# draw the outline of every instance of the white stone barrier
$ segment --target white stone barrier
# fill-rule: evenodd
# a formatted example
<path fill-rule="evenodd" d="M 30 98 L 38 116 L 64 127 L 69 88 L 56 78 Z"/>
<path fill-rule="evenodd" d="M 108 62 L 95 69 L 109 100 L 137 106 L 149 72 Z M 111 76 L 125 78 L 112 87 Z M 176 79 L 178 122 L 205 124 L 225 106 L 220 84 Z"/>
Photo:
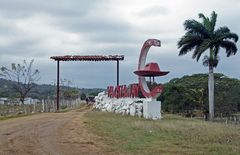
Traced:
<path fill-rule="evenodd" d="M 133 116 L 137 116 L 142 117 L 143 115 L 143 101 L 147 99 L 133 98 L 118 98 L 120 99 L 114 98 L 109 98 L 105 92 L 101 92 L 95 98 L 94 108 L 98 109 L 102 111 L 112 112 L 129 115 Z"/>
<path fill-rule="evenodd" d="M 93 106 L 93 107 L 102 111 L 112 112 L 119 113 L 125 115 L 137 116 L 142 117 L 149 119 L 160 119 L 161 117 L 161 112 L 160 114 L 161 106 L 161 102 L 157 102 L 156 100 L 152 101 L 151 99 L 141 98 L 118 98 L 120 99 L 114 98 L 109 98 L 105 92 L 101 92 L 95 98 L 95 102 Z M 147 104 L 151 106 L 143 106 L 143 104 Z M 151 108 L 152 103 L 154 107 L 152 108 Z M 142 108 L 147 107 L 145 110 Z"/>

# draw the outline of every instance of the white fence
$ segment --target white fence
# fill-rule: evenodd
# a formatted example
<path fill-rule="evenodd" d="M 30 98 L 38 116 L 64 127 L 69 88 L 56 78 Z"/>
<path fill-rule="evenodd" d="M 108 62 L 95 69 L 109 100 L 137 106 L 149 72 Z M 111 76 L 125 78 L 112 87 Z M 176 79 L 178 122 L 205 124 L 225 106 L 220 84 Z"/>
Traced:
<path fill-rule="evenodd" d="M 4 104 L 0 104 L 0 116 L 12 116 L 22 114 L 27 114 L 39 112 L 55 112 L 57 108 L 56 109 L 57 103 L 56 105 L 56 100 L 44 99 L 40 102 L 31 104 L 23 104 L 25 105 L 13 103 Z M 79 107 L 84 101 L 82 101 L 79 99 L 76 99 L 72 100 L 60 100 L 60 109 L 75 109 Z"/>
<path fill-rule="evenodd" d="M 60 109 L 67 109 L 65 108 L 71 109 L 75 109 L 79 107 L 81 103 L 82 104 L 84 102 L 86 102 L 79 99 L 72 100 L 68 100 L 62 99 L 62 101 L 61 99 L 59 103 L 60 105 Z M 57 105 L 56 100 L 54 100 L 44 99 L 46 100 L 42 100 L 42 112 L 55 112 L 57 108 Z"/>

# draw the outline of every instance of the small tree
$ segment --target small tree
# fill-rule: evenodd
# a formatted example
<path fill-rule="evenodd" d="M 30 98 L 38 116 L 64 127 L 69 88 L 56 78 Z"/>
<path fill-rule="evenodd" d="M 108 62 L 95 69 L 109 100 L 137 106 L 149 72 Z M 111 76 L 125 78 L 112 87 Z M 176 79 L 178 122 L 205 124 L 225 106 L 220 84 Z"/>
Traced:
<path fill-rule="evenodd" d="M 32 89 L 35 85 L 34 86 L 34 82 L 36 82 L 40 79 L 39 72 L 40 74 L 39 70 L 35 69 L 32 69 L 33 64 L 34 60 L 31 60 L 30 63 L 27 63 L 25 59 L 23 62 L 23 64 L 20 64 L 12 63 L 10 69 L 6 67 L 2 66 L 0 75 L 9 80 L 14 81 L 14 85 L 13 87 L 18 94 L 20 99 L 21 103 L 24 104 L 25 99 L 28 94 Z"/>
<path fill-rule="evenodd" d="M 80 96 L 81 100 L 86 100 L 86 94 L 84 93 L 83 92 Z"/>
<path fill-rule="evenodd" d="M 71 89 L 65 90 L 63 94 L 64 98 L 69 99 L 75 99 L 79 98 L 79 90 L 73 88 L 69 88 Z"/>

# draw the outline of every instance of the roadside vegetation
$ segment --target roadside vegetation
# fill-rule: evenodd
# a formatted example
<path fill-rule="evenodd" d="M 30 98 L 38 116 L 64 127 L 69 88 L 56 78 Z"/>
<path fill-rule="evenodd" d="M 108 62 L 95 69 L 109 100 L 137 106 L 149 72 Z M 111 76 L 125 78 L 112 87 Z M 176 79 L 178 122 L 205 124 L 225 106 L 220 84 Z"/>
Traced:
<path fill-rule="evenodd" d="M 184 116 L 194 117 L 195 116 L 199 117 L 203 117 L 204 114 L 208 113 L 209 106 L 208 105 L 208 74 L 195 74 L 190 76 L 186 75 L 180 78 L 175 78 L 164 84 L 164 91 L 162 95 L 157 99 L 162 101 L 162 111 L 170 113 L 178 113 Z M 228 117 L 239 112 L 240 110 L 240 80 L 228 77 L 223 74 L 218 73 L 214 73 L 215 83 L 215 117 Z"/>
<path fill-rule="evenodd" d="M 229 28 L 225 26 L 220 27 L 216 29 L 217 13 L 213 11 L 210 18 L 199 12 L 199 18 L 202 19 L 202 22 L 199 22 L 193 19 L 191 20 L 186 20 L 184 23 L 184 27 L 186 31 L 185 35 L 178 41 L 178 49 L 180 47 L 179 56 L 184 55 L 193 50 L 192 58 L 198 61 L 202 54 L 206 54 L 203 59 L 203 65 L 209 68 L 208 91 L 209 98 L 209 118 L 211 121 L 214 117 L 214 67 L 217 67 L 219 60 L 219 52 L 225 51 L 227 57 L 231 56 L 236 54 L 238 49 L 236 44 L 238 40 L 238 34 L 231 32 Z"/>
<path fill-rule="evenodd" d="M 40 78 L 40 73 L 38 69 L 34 69 L 32 68 L 34 60 L 30 60 L 32 61 L 28 63 L 25 59 L 22 64 L 18 64 L 14 63 L 11 64 L 11 68 L 8 68 L 4 66 L 0 68 L 0 76 L 12 81 L 16 81 L 13 84 L 13 88 L 17 94 L 17 96 L 20 100 L 23 105 L 25 100 L 25 99 L 31 90 L 37 85 L 33 84 L 38 81 Z"/>
<path fill-rule="evenodd" d="M 240 126 L 236 125 L 226 125 L 223 123 L 207 122 L 202 120 L 186 118 L 175 115 L 164 115 L 164 119 L 155 121 L 151 120 L 146 120 L 141 118 L 125 116 L 109 113 L 93 111 L 84 114 L 88 121 L 86 123 L 89 130 L 101 137 L 102 141 L 107 145 L 105 152 L 115 152 L 119 154 L 141 154 L 145 155 L 158 154 L 207 154 L 216 155 L 227 154 L 236 155 L 240 153 Z"/>

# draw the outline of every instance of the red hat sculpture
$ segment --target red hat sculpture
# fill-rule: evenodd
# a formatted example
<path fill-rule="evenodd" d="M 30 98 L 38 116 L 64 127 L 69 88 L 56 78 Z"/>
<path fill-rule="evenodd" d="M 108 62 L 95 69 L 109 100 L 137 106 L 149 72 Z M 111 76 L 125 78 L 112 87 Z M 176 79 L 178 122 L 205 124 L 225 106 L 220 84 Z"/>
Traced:
<path fill-rule="evenodd" d="M 163 90 L 163 86 L 161 85 L 159 85 L 155 86 L 151 91 L 148 87 L 145 77 L 150 77 L 150 83 L 151 81 L 151 77 L 153 77 L 153 82 L 155 76 L 163 76 L 169 73 L 168 71 L 161 71 L 157 63 L 155 63 L 151 62 L 145 65 L 146 60 L 148 52 L 151 46 L 161 47 L 161 43 L 160 40 L 154 39 L 148 39 L 143 45 L 139 58 L 138 69 L 138 70 L 133 72 L 137 75 L 138 75 L 139 83 L 140 88 L 143 95 L 147 98 L 151 98 L 155 99 Z"/>
<path fill-rule="evenodd" d="M 140 76 L 149 77 L 159 76 L 163 76 L 169 73 L 168 71 L 161 71 L 157 63 L 152 62 L 145 65 L 145 67 L 141 70 L 142 69 L 135 71 L 134 72 L 134 73 Z"/>

